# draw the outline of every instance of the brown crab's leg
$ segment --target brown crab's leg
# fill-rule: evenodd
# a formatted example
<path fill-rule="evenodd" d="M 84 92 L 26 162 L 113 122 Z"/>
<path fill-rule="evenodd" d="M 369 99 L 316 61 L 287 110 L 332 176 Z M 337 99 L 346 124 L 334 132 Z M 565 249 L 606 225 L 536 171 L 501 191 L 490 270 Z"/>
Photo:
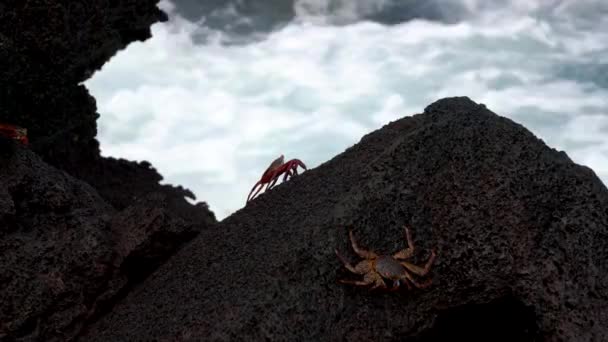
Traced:
<path fill-rule="evenodd" d="M 342 262 L 346 269 L 347 269 L 351 272 L 357 274 L 362 274 L 362 273 L 358 271 L 339 253 L 337 249 L 335 249 L 335 253 L 341 262 Z"/>
<path fill-rule="evenodd" d="M 432 279 L 429 279 L 423 282 L 419 282 L 414 279 L 413 278 L 409 273 L 405 272 L 402 277 L 407 284 L 408 280 L 410 282 L 416 287 L 422 289 L 428 287 L 432 284 Z M 412 289 L 411 288 L 408 283 L 408 289 Z"/>
<path fill-rule="evenodd" d="M 386 283 L 382 280 L 382 278 L 378 276 L 378 277 L 375 278 L 374 286 L 369 289 L 371 290 L 378 289 L 378 288 L 383 290 L 387 289 Z"/>
<path fill-rule="evenodd" d="M 354 237 L 353 232 L 351 229 L 349 232 L 350 242 L 351 240 L 351 245 L 356 254 L 357 254 L 361 257 L 367 259 L 375 258 L 376 254 L 373 252 L 360 248 L 357 244 Z"/>
<path fill-rule="evenodd" d="M 374 281 L 360 280 L 344 280 L 340 279 L 342 280 L 338 280 L 340 283 L 344 284 L 362 286 L 367 286 L 372 284 L 373 282 Z"/>
<path fill-rule="evenodd" d="M 406 225 L 404 225 L 404 229 L 408 247 L 394 254 L 393 253 L 393 258 L 398 259 L 407 259 L 413 256 L 415 249 L 411 235 L 410 231 Z"/>
<path fill-rule="evenodd" d="M 432 265 L 436 257 L 436 254 L 434 249 L 431 254 L 431 256 L 427 262 L 424 267 L 421 267 L 405 261 L 401 261 L 400 264 L 402 265 L 412 272 L 418 275 L 423 276 L 427 274 L 429 272 Z"/>
<path fill-rule="evenodd" d="M 406 276 L 403 280 L 403 283 L 405 283 L 409 291 L 410 289 L 411 291 L 412 287 L 409 281 L 408 280 Z"/>
<path fill-rule="evenodd" d="M 378 277 L 373 273 L 365 273 L 363 280 L 338 280 L 340 283 L 353 285 L 362 286 L 369 286 L 369 285 L 377 283 L 378 279 L 381 281 L 383 280 L 379 277 Z"/>

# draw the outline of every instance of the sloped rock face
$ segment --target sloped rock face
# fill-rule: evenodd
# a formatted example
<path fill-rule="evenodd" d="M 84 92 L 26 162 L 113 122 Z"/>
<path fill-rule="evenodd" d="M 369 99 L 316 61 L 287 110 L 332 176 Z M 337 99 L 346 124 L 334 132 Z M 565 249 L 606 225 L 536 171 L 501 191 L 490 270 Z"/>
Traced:
<path fill-rule="evenodd" d="M 209 208 L 206 202 L 199 202 L 191 205 L 185 198 L 196 199 L 191 191 L 182 187 L 159 183 L 164 179 L 151 164 L 145 161 L 138 162 L 108 157 L 98 158 L 95 164 L 84 164 L 74 172 L 78 177 L 95 187 L 101 196 L 119 210 L 124 209 L 141 199 L 146 198 L 152 194 L 162 194 L 163 202 L 171 211 L 172 215 L 181 218 L 190 224 L 206 226 L 211 226 L 217 223 L 215 215 Z"/>
<path fill-rule="evenodd" d="M 63 341 L 73 339 L 86 324 L 98 318 L 110 309 L 116 300 L 128 292 L 185 242 L 193 238 L 202 228 L 173 215 L 165 195 L 159 193 L 151 194 L 119 212 L 105 202 L 91 186 L 41 161 L 39 157 L 29 151 L 15 146 L 4 140 L 0 156 L 0 296 L 0 340 Z"/>
<path fill-rule="evenodd" d="M 575 164 L 563 153 L 550 148 L 523 127 L 465 98 L 448 98 L 428 106 L 423 114 L 398 120 L 362 138 L 360 142 L 328 162 L 295 178 L 252 201 L 248 206 L 221 222 L 219 230 L 205 231 L 146 280 L 140 291 L 134 292 L 89 330 L 83 341 L 175 340 L 261 340 L 432 341 L 462 338 L 501 341 L 598 341 L 607 336 L 608 300 L 608 190 L 590 169 Z M 358 260 L 348 245 L 346 227 L 353 227 L 360 244 L 375 251 L 389 253 L 404 248 L 402 224 L 411 225 L 418 264 L 427 259 L 430 248 L 437 248 L 438 258 L 431 272 L 431 288 L 380 294 L 338 284 L 335 279 L 347 276 L 333 252 L 336 247 L 352 261 Z"/>
<path fill-rule="evenodd" d="M 81 83 L 119 50 L 136 40 L 144 40 L 150 37 L 150 24 L 168 19 L 156 6 L 157 0 L 113 0 L 73 1 L 42 0 L 38 1 L 0 1 L 0 122 L 16 124 L 27 128 L 31 144 L 28 149 L 19 148 L 11 140 L 0 138 L 0 340 L 61 341 L 75 338 L 84 326 L 101 316 L 169 256 L 203 229 L 212 227 L 217 221 L 205 203 L 189 204 L 185 197 L 195 198 L 191 192 L 183 188 L 159 184 L 163 177 L 148 163 L 101 157 L 96 136 L 96 102 Z"/>

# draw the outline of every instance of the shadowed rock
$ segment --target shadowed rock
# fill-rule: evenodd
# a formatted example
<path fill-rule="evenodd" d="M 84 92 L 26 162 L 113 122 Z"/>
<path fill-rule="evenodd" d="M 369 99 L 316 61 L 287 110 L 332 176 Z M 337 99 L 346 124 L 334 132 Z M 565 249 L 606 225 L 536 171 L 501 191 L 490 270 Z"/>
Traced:
<path fill-rule="evenodd" d="M 81 82 L 87 79 L 112 56 L 131 42 L 150 38 L 150 24 L 168 19 L 156 6 L 157 0 L 93 1 L 70 1 L 43 0 L 0 2 L 0 122 L 16 124 L 27 128 L 30 141 L 29 150 L 20 148 L 13 141 L 0 137 L 0 317 L 0 340 L 55 341 L 72 339 L 85 326 L 112 308 L 113 304 L 200 230 L 212 227 L 217 221 L 205 202 L 190 205 L 185 197 L 195 198 L 193 194 L 180 186 L 161 185 L 162 176 L 148 163 L 101 157 L 97 138 L 97 117 L 95 100 Z"/>
<path fill-rule="evenodd" d="M 39 157 L 5 139 L 2 139 L 0 154 L 0 299 L 0 340 L 57 341 L 69 340 L 77 335 L 84 326 L 109 310 L 116 301 L 129 291 L 183 244 L 205 227 L 203 223 L 193 224 L 174 215 L 163 194 L 152 194 L 119 212 L 103 200 L 91 186 L 41 161 Z"/>
<path fill-rule="evenodd" d="M 123 302 L 91 328 L 83 341 L 174 340 L 285 340 L 410 341 L 452 340 L 454 336 L 495 340 L 599 341 L 605 336 L 608 313 L 608 191 L 591 169 L 574 164 L 565 153 L 549 148 L 525 128 L 465 98 L 447 98 L 428 106 L 423 114 L 401 119 L 363 137 L 359 143 L 331 160 L 258 197 L 247 206 L 221 222 L 220 229 L 204 231 L 143 283 L 141 290 L 128 295 Z M 430 273 L 434 283 L 429 289 L 383 294 L 336 284 L 337 277 L 347 276 L 333 252 L 336 247 L 353 262 L 355 257 L 348 245 L 346 227 L 353 227 L 362 246 L 381 252 L 392 252 L 404 247 L 402 224 L 411 224 L 418 264 L 428 256 L 429 248 L 437 247 L 438 258 Z"/>
<path fill-rule="evenodd" d="M 217 221 L 204 202 L 194 206 L 187 202 L 184 197 L 194 198 L 192 193 L 182 188 L 159 184 L 162 177 L 150 164 L 100 157 L 99 144 L 96 139 L 98 115 L 95 100 L 80 82 L 84 81 L 120 50 L 133 41 L 141 41 L 151 37 L 150 25 L 167 20 L 167 16 L 156 5 L 159 0 L 93 1 L 69 1 L 43 0 L 39 1 L 17 1 L 9 5 L 0 3 L 0 122 L 11 123 L 27 128 L 32 150 L 39 154 L 44 161 L 90 184 L 116 209 L 122 210 L 135 199 L 144 197 L 150 192 L 160 192 L 165 195 L 171 207 L 193 223 L 204 221 L 211 224 Z"/>
<path fill-rule="evenodd" d="M 80 0 L 72 1 L 43 0 L 39 1 L 19 1 L 8 4 L 0 3 L 0 121 L 17 124 L 27 128 L 34 149 L 53 165 L 69 171 L 83 161 L 90 161 L 99 155 L 98 144 L 95 138 L 97 116 L 95 102 L 84 86 L 79 84 L 87 79 L 117 52 L 133 41 L 150 38 L 150 24 L 168 19 L 156 6 L 157 0 L 145 0 L 111 1 L 106 0 L 84 1 Z"/>

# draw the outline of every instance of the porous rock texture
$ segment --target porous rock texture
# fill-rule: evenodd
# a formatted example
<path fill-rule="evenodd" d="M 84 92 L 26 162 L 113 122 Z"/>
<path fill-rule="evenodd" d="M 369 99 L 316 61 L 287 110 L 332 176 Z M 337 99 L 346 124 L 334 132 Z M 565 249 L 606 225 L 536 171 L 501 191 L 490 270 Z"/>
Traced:
<path fill-rule="evenodd" d="M 160 183 L 162 176 L 147 162 L 136 162 L 100 156 L 96 121 L 98 117 L 95 100 L 81 83 L 87 79 L 116 53 L 133 41 L 150 38 L 150 24 L 168 19 L 156 6 L 157 0 L 114 0 L 72 1 L 44 0 L 9 1 L 0 0 L 0 122 L 15 124 L 27 128 L 31 145 L 22 149 L 12 141 L 0 138 L 0 341 L 61 341 L 73 339 L 84 327 L 111 309 L 113 304 L 131 290 L 173 253 L 203 229 L 212 229 L 217 220 L 205 202 L 190 204 L 185 197 L 195 198 L 189 190 Z"/>
<path fill-rule="evenodd" d="M 73 339 L 84 326 L 105 313 L 118 299 L 129 291 L 185 242 L 191 239 L 202 229 L 173 214 L 163 193 L 154 193 L 137 201 L 122 211 L 118 211 L 104 201 L 91 186 L 45 163 L 31 151 L 16 146 L 2 138 L 0 160 L 0 280 L 0 340 L 49 341 L 63 341 Z"/>
<path fill-rule="evenodd" d="M 172 207 L 181 212 L 193 223 L 202 221 L 212 224 L 217 221 L 204 202 L 196 206 L 188 203 L 184 197 L 194 197 L 191 192 L 183 188 L 159 184 L 162 177 L 149 163 L 139 163 L 100 156 L 99 144 L 96 139 L 98 115 L 95 100 L 81 83 L 87 79 L 118 51 L 126 47 L 131 42 L 151 37 L 150 26 L 155 23 L 168 20 L 166 14 L 157 7 L 158 0 L 126 0 L 122 1 L 102 0 L 86 1 L 82 0 L 62 1 L 55 0 L 13 1 L 0 0 L 0 122 L 16 124 L 27 128 L 32 150 L 38 153 L 47 162 L 90 184 L 99 191 L 103 198 L 117 209 L 124 209 L 132 200 L 144 197 L 151 192 L 163 192 Z M 124 183 L 135 186 L 124 187 Z"/>
<path fill-rule="evenodd" d="M 442 99 L 428 106 L 423 113 L 397 120 L 362 138 L 360 142 L 329 161 L 274 188 L 221 222 L 218 229 L 204 231 L 147 279 L 139 291 L 130 293 L 114 310 L 91 327 L 82 341 L 207 341 L 236 340 L 259 341 L 433 341 L 475 340 L 492 341 L 602 341 L 608 333 L 608 222 L 608 191 L 591 169 L 573 163 L 565 153 L 550 148 L 523 127 L 464 97 Z M 432 287 L 381 294 L 336 283 L 338 278 L 358 278 L 346 273 L 334 253 L 335 247 L 352 262 L 359 260 L 348 245 L 347 227 L 352 227 L 361 245 L 379 252 L 390 253 L 405 247 L 402 225 L 411 225 L 416 251 L 415 262 L 423 264 L 433 246 L 439 254 L 431 273 Z"/>

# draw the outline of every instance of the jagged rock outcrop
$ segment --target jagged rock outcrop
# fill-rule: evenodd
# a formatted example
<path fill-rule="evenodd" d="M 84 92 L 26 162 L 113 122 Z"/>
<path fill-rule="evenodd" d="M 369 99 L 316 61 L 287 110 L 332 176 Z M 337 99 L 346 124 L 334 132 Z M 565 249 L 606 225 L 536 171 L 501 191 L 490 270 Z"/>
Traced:
<path fill-rule="evenodd" d="M 193 222 L 216 223 L 215 215 L 207 209 L 205 202 L 195 207 L 185 200 L 184 196 L 193 197 L 192 193 L 179 187 L 158 184 L 163 177 L 148 164 L 101 157 L 96 137 L 97 129 L 96 121 L 98 116 L 95 100 L 81 83 L 87 79 L 116 53 L 134 41 L 147 39 L 151 36 L 150 27 L 154 23 L 168 20 L 166 14 L 156 7 L 158 0 L 130 0 L 117 2 L 108 0 L 74 1 L 41 0 L 35 1 L 0 2 L 0 121 L 27 127 L 32 149 L 48 163 L 65 171 L 77 178 L 84 180 L 98 190 L 105 200 L 119 210 L 126 206 L 125 199 L 141 198 L 152 192 L 162 192 L 176 209 Z M 123 184 L 138 184 L 134 187 L 124 187 Z"/>
<path fill-rule="evenodd" d="M 0 295 L 2 299 L 0 319 L 0 340 L 54 341 L 71 339 L 79 334 L 82 327 L 101 316 L 169 256 L 203 229 L 211 229 L 217 220 L 204 202 L 192 206 L 185 198 L 195 196 L 180 186 L 160 185 L 162 176 L 148 163 L 101 157 L 96 136 L 98 115 L 95 100 L 81 83 L 118 51 L 133 41 L 150 38 L 150 24 L 168 19 L 156 6 L 157 0 L 95 1 L 60 1 L 54 0 L 6 2 L 0 0 L 0 122 L 16 124 L 27 128 L 31 144 L 28 149 L 15 148 L 14 142 L 0 138 Z"/>
<path fill-rule="evenodd" d="M 92 159 L 99 155 L 98 145 L 95 140 L 97 115 L 94 100 L 80 83 L 88 78 L 117 52 L 132 41 L 150 38 L 150 27 L 153 23 L 167 19 L 166 15 L 156 7 L 157 0 L 132 0 L 119 2 L 106 0 L 65 2 L 54 0 L 38 1 L 0 2 L 0 87 L 0 121 L 17 124 L 28 128 L 30 139 L 35 149 L 47 162 L 65 169 L 76 168 L 79 161 Z"/>
<path fill-rule="evenodd" d="M 63 341 L 75 337 L 86 324 L 95 320 L 109 310 L 116 301 L 151 272 L 170 255 L 199 232 L 201 227 L 174 215 L 164 195 L 157 192 L 135 202 L 120 212 L 105 202 L 91 186 L 45 163 L 31 151 L 17 147 L 2 139 L 0 158 L 0 278 L 0 340 Z"/>
<path fill-rule="evenodd" d="M 324 164 L 274 188 L 220 223 L 219 229 L 204 231 L 147 279 L 139 291 L 130 293 L 113 311 L 92 326 L 82 341 L 179 340 L 243 340 L 448 341 L 457 340 L 516 341 L 599 341 L 608 335 L 608 263 L 608 191 L 591 169 L 573 163 L 566 154 L 548 147 L 522 126 L 500 116 L 466 98 L 447 98 L 432 104 L 421 114 L 397 120 L 362 138 L 359 143 Z M 333 251 L 336 247 L 352 261 L 356 258 L 348 246 L 346 227 L 353 227 L 362 246 L 386 253 L 404 248 L 402 224 L 411 224 L 418 263 L 427 258 L 430 248 L 437 247 L 438 258 L 430 274 L 434 284 L 428 289 L 381 294 L 337 284 L 335 278 L 346 276 Z"/>

